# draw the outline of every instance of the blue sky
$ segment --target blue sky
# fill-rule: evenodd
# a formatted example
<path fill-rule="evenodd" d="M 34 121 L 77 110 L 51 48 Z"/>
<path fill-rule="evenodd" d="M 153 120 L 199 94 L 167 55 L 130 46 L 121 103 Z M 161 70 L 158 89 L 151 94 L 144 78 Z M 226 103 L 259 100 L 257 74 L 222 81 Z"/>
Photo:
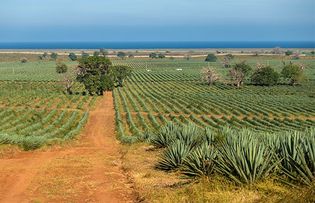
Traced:
<path fill-rule="evenodd" d="M 311 41 L 315 41 L 315 0 L 309 0 L 157 0 L 48 0 L 0 0 L 0 42 L 25 41 Z"/>

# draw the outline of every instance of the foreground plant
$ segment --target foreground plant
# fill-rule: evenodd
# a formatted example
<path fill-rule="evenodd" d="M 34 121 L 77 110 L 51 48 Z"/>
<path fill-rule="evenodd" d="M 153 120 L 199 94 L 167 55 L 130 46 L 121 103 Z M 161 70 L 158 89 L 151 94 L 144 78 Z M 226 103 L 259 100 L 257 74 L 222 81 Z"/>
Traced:
<path fill-rule="evenodd" d="M 200 147 L 199 147 L 190 154 L 184 159 L 183 168 L 182 170 L 183 174 L 189 177 L 196 177 L 209 176 L 214 173 L 215 165 L 215 160 L 217 156 L 217 151 L 212 147 L 208 145 L 205 144 Z"/>
<path fill-rule="evenodd" d="M 245 183 L 247 184 L 251 184 L 257 181 L 265 178 L 271 174 L 279 163 L 274 153 L 264 144 L 257 139 L 252 136 L 245 133 L 243 135 L 242 133 L 238 135 L 232 135 L 228 136 L 226 142 L 223 146 L 219 148 L 219 153 L 216 162 L 218 172 L 234 181 L 239 184 Z"/>
<path fill-rule="evenodd" d="M 188 155 L 191 150 L 191 148 L 181 141 L 179 140 L 177 140 L 170 146 L 166 149 L 162 155 L 160 160 L 156 166 L 159 169 L 168 171 L 173 170 L 179 168 L 182 164 L 184 160 Z"/>

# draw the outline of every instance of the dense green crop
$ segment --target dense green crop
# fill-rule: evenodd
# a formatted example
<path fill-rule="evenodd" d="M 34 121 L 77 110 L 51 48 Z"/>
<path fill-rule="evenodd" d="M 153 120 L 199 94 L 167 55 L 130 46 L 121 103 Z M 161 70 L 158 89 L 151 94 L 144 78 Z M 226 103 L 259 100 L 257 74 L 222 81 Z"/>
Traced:
<path fill-rule="evenodd" d="M 126 82 L 125 87 L 114 90 L 114 95 L 117 114 L 115 115 L 120 115 L 120 124 L 119 133 L 127 137 L 140 135 L 146 131 L 154 131 L 169 121 L 173 121 L 180 124 L 186 124 L 191 121 L 201 128 L 206 128 L 217 129 L 223 126 L 231 126 L 239 128 L 249 128 L 256 131 L 271 132 L 275 132 L 287 130 L 301 130 L 315 126 L 315 101 L 314 64 L 312 60 L 305 60 L 304 63 L 308 64 L 305 70 L 311 80 L 300 86 L 293 87 L 285 85 L 279 85 L 271 87 L 266 87 L 247 85 L 240 89 L 237 89 L 231 86 L 219 83 L 210 87 L 201 83 L 200 78 L 200 71 L 203 66 L 207 66 L 206 62 L 199 60 L 192 60 L 188 61 L 184 60 L 145 60 L 133 59 L 131 60 L 125 60 L 113 61 L 114 64 L 127 64 L 134 69 L 132 76 Z M 277 71 L 281 71 L 282 63 L 279 59 L 265 62 L 274 66 Z M 217 63 L 212 63 L 211 66 L 214 66 L 218 71 L 224 77 L 227 70 Z M 256 62 L 251 59 L 247 62 L 252 65 Z"/>

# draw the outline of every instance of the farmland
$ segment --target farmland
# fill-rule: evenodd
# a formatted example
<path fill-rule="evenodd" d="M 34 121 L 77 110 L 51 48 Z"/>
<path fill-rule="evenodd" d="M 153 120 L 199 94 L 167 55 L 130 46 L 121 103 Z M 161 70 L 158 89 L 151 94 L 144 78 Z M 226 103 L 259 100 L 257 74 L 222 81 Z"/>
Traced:
<path fill-rule="evenodd" d="M 315 125 L 314 81 L 313 77 L 305 86 L 294 87 L 283 85 L 272 87 L 248 86 L 238 89 L 228 85 L 223 84 L 219 84 L 209 87 L 200 82 L 200 69 L 208 64 L 200 60 L 190 61 L 145 61 L 135 60 L 133 61 L 118 61 L 114 63 L 120 63 L 127 64 L 135 68 L 133 75 L 127 81 L 125 87 L 114 90 L 114 101 L 115 101 L 118 120 L 118 132 L 122 137 L 126 137 L 137 135 L 142 136 L 143 132 L 157 129 L 168 121 L 172 121 L 181 124 L 186 124 L 191 122 L 202 128 L 207 127 L 213 129 L 217 129 L 223 126 L 228 126 L 240 128 L 250 128 L 258 131 L 273 132 L 287 130 L 300 130 L 311 127 Z M 209 64 L 216 67 L 223 77 L 226 77 L 226 69 L 220 68 L 220 64 Z M 314 77 L 314 66 L 310 65 L 307 69 L 309 76 Z M 270 63 L 280 67 L 282 62 L 275 60 L 271 60 Z M 306 63 L 312 64 L 314 61 L 306 61 Z"/>
<path fill-rule="evenodd" d="M 132 73 L 124 82 L 122 87 L 118 87 L 102 96 L 89 96 L 81 83 L 75 82 L 72 95 L 64 93 L 64 83 L 62 75 L 56 73 L 56 62 L 51 60 L 38 61 L 35 56 L 30 61 L 23 63 L 5 58 L 0 63 L 0 143 L 6 150 L 16 145 L 23 150 L 51 150 L 49 146 L 56 146 L 74 139 L 79 140 L 79 145 L 61 152 L 52 151 L 56 157 L 55 161 L 63 160 L 65 165 L 75 171 L 86 170 L 67 165 L 69 160 L 79 159 L 85 167 L 88 163 L 96 167 L 92 170 L 95 180 L 103 171 L 98 170 L 103 160 L 111 160 L 106 153 L 114 153 L 116 159 L 122 162 L 122 166 L 111 161 L 104 163 L 106 170 L 125 175 L 118 166 L 124 169 L 133 179 L 133 184 L 148 201 L 156 200 L 165 202 L 184 201 L 230 201 L 245 201 L 241 197 L 248 196 L 250 203 L 257 200 L 275 202 L 282 199 L 290 199 L 289 193 L 311 196 L 307 186 L 312 185 L 313 172 L 307 173 L 312 166 L 310 153 L 314 146 L 315 108 L 315 58 L 305 57 L 293 62 L 305 64 L 304 73 L 306 77 L 301 85 L 290 86 L 283 78 L 274 86 L 256 86 L 247 81 L 241 88 L 237 88 L 229 83 L 228 68 L 223 67 L 221 58 L 216 62 L 205 62 L 203 58 L 154 59 L 142 58 L 111 59 L 114 65 L 125 65 L 132 68 Z M 280 73 L 284 63 L 289 64 L 290 58 L 283 56 L 237 56 L 233 59 L 232 64 L 245 60 L 254 68 L 258 63 L 272 66 L 276 71 Z M 205 84 L 201 79 L 201 70 L 205 67 L 211 67 L 220 75 L 220 81 L 212 85 Z M 238 167 L 245 172 L 237 174 L 233 168 L 244 157 L 254 169 L 245 164 Z M 60 60 L 68 65 L 70 73 L 78 64 L 64 57 Z M 289 184 L 301 185 L 301 190 L 292 188 Z M 121 154 L 116 142 L 116 137 L 121 143 Z M 70 159 L 64 158 L 63 153 L 71 153 Z M 292 160 L 281 158 L 291 156 L 291 152 L 295 155 Z M 92 154 L 97 163 L 89 162 Z M 61 190 L 61 184 L 53 185 Z M 84 149 L 80 144 L 84 139 Z M 280 181 L 288 181 L 288 185 Z"/>

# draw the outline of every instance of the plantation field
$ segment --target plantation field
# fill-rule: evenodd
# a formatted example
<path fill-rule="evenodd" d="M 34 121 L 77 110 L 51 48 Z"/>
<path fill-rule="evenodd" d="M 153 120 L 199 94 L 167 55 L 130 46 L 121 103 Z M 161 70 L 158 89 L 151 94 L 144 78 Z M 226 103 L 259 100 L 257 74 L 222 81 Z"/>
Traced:
<path fill-rule="evenodd" d="M 217 68 L 217 69 L 225 79 L 227 70 L 218 63 L 212 63 L 208 64 L 200 60 L 192 60 L 188 61 L 184 60 L 169 61 L 149 60 L 123 60 L 113 62 L 119 64 L 125 64 L 135 68 L 132 76 L 126 81 L 125 86 L 114 90 L 114 99 L 116 107 L 117 125 L 119 136 L 128 140 L 133 136 L 141 137 L 147 131 L 149 132 L 158 129 L 169 121 L 181 124 L 187 124 L 191 122 L 202 128 L 207 127 L 212 129 L 216 129 L 226 126 L 241 128 L 249 128 L 258 131 L 264 131 L 271 132 L 291 130 L 301 130 L 315 126 L 315 100 L 314 75 L 315 69 L 313 60 L 298 61 L 307 65 L 306 72 L 309 80 L 302 85 L 294 87 L 285 85 L 280 85 L 271 87 L 251 86 L 245 86 L 241 89 L 237 89 L 229 85 L 219 84 L 209 87 L 200 81 L 200 71 L 202 67 L 210 65 Z M 272 60 L 267 61 L 280 71 L 282 63 L 280 60 Z M 252 60 L 253 56 L 248 62 L 254 65 L 257 61 Z"/>
<path fill-rule="evenodd" d="M 62 93 L 63 90 L 61 84 L 54 82 L 13 81 L 1 81 L 0 86 L 1 90 L 0 97 L 0 144 L 15 144 L 20 146 L 25 149 L 35 149 L 45 144 L 70 139 L 77 135 L 85 123 L 88 117 L 88 109 L 92 107 L 96 101 L 97 97 L 92 97 L 77 95 L 66 95 Z M 77 90 L 82 87 L 77 86 Z"/>

